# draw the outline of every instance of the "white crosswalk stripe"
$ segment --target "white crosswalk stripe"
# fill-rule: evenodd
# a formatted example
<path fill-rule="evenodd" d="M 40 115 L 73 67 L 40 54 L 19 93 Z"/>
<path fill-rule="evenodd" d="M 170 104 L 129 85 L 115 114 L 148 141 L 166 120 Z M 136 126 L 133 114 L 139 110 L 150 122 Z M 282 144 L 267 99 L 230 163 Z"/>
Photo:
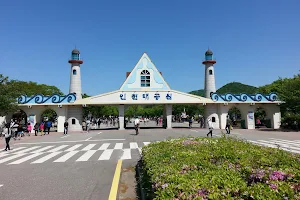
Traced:
<path fill-rule="evenodd" d="M 88 161 L 90 158 L 91 156 L 92 158 L 93 154 L 94 154 L 98 151 L 94 150 L 88 150 L 88 151 L 81 156 L 81 157 L 76 160 L 77 161 Z"/>
<path fill-rule="evenodd" d="M 123 149 L 123 154 L 121 158 L 120 159 L 122 160 L 131 159 L 131 149 Z"/>
<path fill-rule="evenodd" d="M 73 151 L 77 149 L 78 148 L 84 144 L 77 144 L 73 146 L 66 150 L 67 151 Z"/>
<path fill-rule="evenodd" d="M 32 163 L 32 164 L 41 163 L 42 163 L 56 156 L 62 152 L 54 152 L 52 153 L 47 155 L 33 162 Z"/>
<path fill-rule="evenodd" d="M 96 147 L 96 144 L 90 144 L 88 145 L 84 148 L 81 150 L 86 151 L 91 150 L 95 145 Z"/>
<path fill-rule="evenodd" d="M 13 164 L 19 164 L 31 159 L 40 155 L 44 153 L 34 153 L 36 154 L 32 154 L 21 159 L 15 161 L 11 163 L 9 163 L 10 165 Z"/>
<path fill-rule="evenodd" d="M 101 155 L 98 160 L 109 160 L 113 152 L 113 149 L 107 149 L 106 151 L 105 149 Z"/>
<path fill-rule="evenodd" d="M 116 143 L 114 149 L 122 149 L 123 147 L 123 143 Z"/>
<path fill-rule="evenodd" d="M 55 146 L 47 146 L 45 147 L 44 147 L 40 149 L 36 150 L 30 153 L 37 153 L 42 152 Z"/>
<path fill-rule="evenodd" d="M 0 153 L 0 158 L 3 157 L 8 156 L 6 155 L 11 155 L 7 153 L 2 153 L 1 155 Z"/>
<path fill-rule="evenodd" d="M 91 160 L 106 161 L 114 159 L 120 159 L 125 160 L 132 159 L 139 155 L 134 152 L 141 152 L 142 147 L 151 143 L 149 142 L 130 142 L 128 143 L 118 143 L 86 144 L 62 145 L 54 146 L 56 145 L 43 146 L 21 147 L 16 148 L 15 151 L 11 151 L 5 152 L 0 153 L 0 164 L 4 163 L 8 165 L 14 165 L 30 163 L 31 164 L 39 164 L 47 162 L 53 162 L 58 163 L 71 162 L 71 160 L 78 162 L 83 162 Z M 70 158 L 74 157 L 74 159 Z"/>
<path fill-rule="evenodd" d="M 296 141 L 285 140 L 279 139 L 273 139 L 269 140 L 259 140 L 255 141 L 251 140 L 247 140 L 255 144 L 268 147 L 275 148 L 279 148 L 283 150 L 295 153 L 300 153 L 300 142 Z"/>
<path fill-rule="evenodd" d="M 80 151 L 71 151 L 67 153 L 56 160 L 53 162 L 64 162 L 71 158 L 73 156 Z"/>
<path fill-rule="evenodd" d="M 56 152 L 62 149 L 67 147 L 68 146 L 70 145 L 62 145 L 60 146 L 50 150 L 49 152 Z"/>
<path fill-rule="evenodd" d="M 100 148 L 97 150 L 105 150 L 109 147 L 110 143 L 105 143 L 103 144 L 102 144 Z"/>
<path fill-rule="evenodd" d="M 138 149 L 138 144 L 135 142 L 131 142 L 130 145 L 130 149 Z"/>
<path fill-rule="evenodd" d="M 25 154 L 16 154 L 12 156 L 10 156 L 8 157 L 0 160 L 0 163 L 3 163 L 14 159 L 20 157 L 24 155 L 27 155 Z"/>
<path fill-rule="evenodd" d="M 19 154 L 21 154 L 38 148 L 41 146 L 35 146 L 30 148 L 29 148 L 16 152 Z"/>

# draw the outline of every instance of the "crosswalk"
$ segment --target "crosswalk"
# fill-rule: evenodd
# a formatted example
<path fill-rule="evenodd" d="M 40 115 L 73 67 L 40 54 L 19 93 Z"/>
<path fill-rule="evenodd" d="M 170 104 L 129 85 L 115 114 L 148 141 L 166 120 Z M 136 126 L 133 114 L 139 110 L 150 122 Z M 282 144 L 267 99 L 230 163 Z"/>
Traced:
<path fill-rule="evenodd" d="M 279 139 L 271 138 L 268 140 L 247 140 L 250 142 L 259 145 L 274 148 L 280 148 L 280 149 L 294 153 L 300 153 L 300 140 L 285 140 Z"/>
<path fill-rule="evenodd" d="M 23 164 L 21 163 L 39 164 L 47 162 L 59 163 L 63 163 L 72 160 L 76 162 L 85 162 L 90 160 L 97 161 L 106 161 L 114 159 L 118 160 L 120 159 L 124 160 L 133 159 L 133 157 L 139 155 L 143 146 L 150 144 L 150 142 L 132 142 L 128 143 L 105 143 L 101 144 L 97 143 L 88 144 L 62 145 L 54 146 L 56 145 L 42 146 L 18 147 L 8 152 L 0 153 L 0 164 L 14 165 Z M 134 154 L 134 156 L 131 155 Z"/>

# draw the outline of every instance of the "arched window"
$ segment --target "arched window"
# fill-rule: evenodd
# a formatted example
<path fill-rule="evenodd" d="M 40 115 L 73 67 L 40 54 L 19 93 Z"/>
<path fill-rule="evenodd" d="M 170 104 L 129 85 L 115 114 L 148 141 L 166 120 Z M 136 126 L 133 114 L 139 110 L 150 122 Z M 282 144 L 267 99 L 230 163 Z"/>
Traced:
<path fill-rule="evenodd" d="M 75 74 L 76 76 L 77 72 L 74 68 L 73 73 L 74 76 Z"/>
<path fill-rule="evenodd" d="M 76 122 L 75 119 L 72 119 L 72 123 L 73 125 L 77 123 Z"/>
<path fill-rule="evenodd" d="M 212 122 L 216 122 L 216 118 L 214 117 L 212 117 Z"/>
<path fill-rule="evenodd" d="M 143 70 L 141 73 L 141 87 L 150 87 L 150 72 L 147 70 Z"/>
<path fill-rule="evenodd" d="M 209 75 L 212 75 L 213 73 L 213 71 L 211 70 L 209 70 Z"/>

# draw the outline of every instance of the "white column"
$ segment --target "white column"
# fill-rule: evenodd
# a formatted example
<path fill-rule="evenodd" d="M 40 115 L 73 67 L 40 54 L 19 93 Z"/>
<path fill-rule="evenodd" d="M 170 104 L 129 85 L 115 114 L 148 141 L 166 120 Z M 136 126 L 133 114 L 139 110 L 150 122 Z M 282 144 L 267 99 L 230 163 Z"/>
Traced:
<path fill-rule="evenodd" d="M 239 107 L 239 108 L 241 112 L 242 116 L 242 119 L 246 120 L 245 121 L 245 128 L 248 129 L 255 129 L 255 119 L 254 115 L 255 111 L 255 106 L 253 105 L 248 104 L 244 104 Z"/>
<path fill-rule="evenodd" d="M 82 131 L 82 120 L 83 110 L 82 106 L 68 106 L 68 108 L 66 108 L 68 115 L 67 115 L 69 127 L 68 126 L 69 131 Z M 63 107 L 59 109 L 62 109 L 66 106 L 61 106 Z"/>
<path fill-rule="evenodd" d="M 164 106 L 164 112 L 165 110 L 164 114 L 166 117 L 166 129 L 172 129 L 172 105 L 168 105 L 170 104 Z"/>
<path fill-rule="evenodd" d="M 279 129 L 281 125 L 281 117 L 280 106 L 279 106 L 276 104 L 271 104 L 267 105 L 263 107 L 265 110 L 267 115 L 267 119 L 270 119 L 271 121 L 271 128 L 275 129 Z"/>
<path fill-rule="evenodd" d="M 119 130 L 124 130 L 125 129 L 124 126 L 124 111 L 125 113 L 124 105 L 119 105 Z"/>
<path fill-rule="evenodd" d="M 219 115 L 219 119 L 220 129 L 225 129 L 226 125 L 227 117 L 229 109 L 229 106 L 228 105 L 220 104 L 219 103 L 218 111 Z"/>

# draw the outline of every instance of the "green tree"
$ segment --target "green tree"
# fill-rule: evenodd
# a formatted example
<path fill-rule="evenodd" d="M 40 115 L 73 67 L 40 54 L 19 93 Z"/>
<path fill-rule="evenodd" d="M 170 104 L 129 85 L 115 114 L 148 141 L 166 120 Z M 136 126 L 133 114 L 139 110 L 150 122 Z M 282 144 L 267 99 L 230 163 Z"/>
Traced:
<path fill-rule="evenodd" d="M 282 119 L 282 123 L 283 125 L 288 127 L 289 128 L 293 128 L 292 124 L 296 121 L 300 124 L 300 74 L 296 74 L 293 78 L 280 78 L 272 83 L 261 87 L 260 86 L 259 91 L 262 93 L 269 93 L 274 92 L 278 94 L 280 100 L 286 102 L 281 105 Z"/>
<path fill-rule="evenodd" d="M 0 116 L 2 116 L 14 111 L 17 109 L 17 98 L 19 95 L 17 91 L 16 92 L 14 88 L 10 83 L 8 77 L 4 77 L 1 73 L 0 75 Z"/>
<path fill-rule="evenodd" d="M 31 96 L 38 94 L 43 94 L 41 95 L 49 96 L 55 94 L 63 95 L 63 94 L 56 86 L 52 86 L 44 84 L 39 84 L 35 82 L 30 81 L 28 82 L 15 80 L 11 80 L 8 84 L 12 87 L 13 87 L 16 92 L 20 95 L 24 95 Z"/>

